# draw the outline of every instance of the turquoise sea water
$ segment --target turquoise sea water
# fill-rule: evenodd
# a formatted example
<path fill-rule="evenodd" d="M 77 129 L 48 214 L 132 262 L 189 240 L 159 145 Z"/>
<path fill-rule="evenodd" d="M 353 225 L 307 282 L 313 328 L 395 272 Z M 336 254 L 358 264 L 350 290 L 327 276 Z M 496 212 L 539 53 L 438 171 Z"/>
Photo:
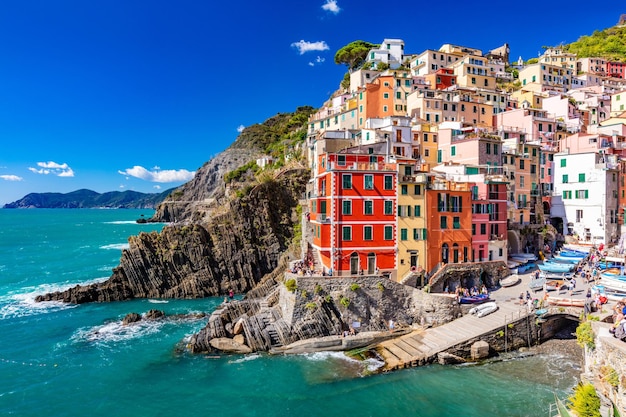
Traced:
<path fill-rule="evenodd" d="M 6 210 L 0 210 L 0 416 L 178 416 L 201 415 L 227 416 L 547 416 L 554 392 L 563 397 L 575 384 L 581 369 L 577 359 L 557 354 L 510 359 L 469 366 L 431 366 L 378 375 L 363 376 L 378 365 L 375 361 L 358 363 L 336 353 L 290 356 L 259 355 L 211 357 L 187 354 L 184 348 L 186 339 L 205 324 L 206 319 L 167 319 L 161 322 L 122 327 L 119 321 L 129 312 L 143 313 L 155 307 L 169 314 L 211 311 L 222 300 L 218 298 L 199 300 L 149 300 L 73 306 L 56 303 L 34 303 L 34 295 L 75 285 L 106 279 L 118 262 L 121 250 L 127 243 L 127 236 L 162 228 L 160 224 L 139 225 L 133 222 L 143 214 L 149 217 L 153 212 L 142 210 Z"/>

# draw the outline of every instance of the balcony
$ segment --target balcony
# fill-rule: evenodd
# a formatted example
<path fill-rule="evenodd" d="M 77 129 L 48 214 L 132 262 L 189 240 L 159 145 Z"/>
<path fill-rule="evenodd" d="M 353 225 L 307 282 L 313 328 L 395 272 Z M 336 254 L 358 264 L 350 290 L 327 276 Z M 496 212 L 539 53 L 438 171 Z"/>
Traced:
<path fill-rule="evenodd" d="M 325 223 L 330 222 L 330 218 L 326 216 L 328 215 L 327 214 L 323 214 L 321 213 L 317 215 L 317 221 L 321 223 Z"/>

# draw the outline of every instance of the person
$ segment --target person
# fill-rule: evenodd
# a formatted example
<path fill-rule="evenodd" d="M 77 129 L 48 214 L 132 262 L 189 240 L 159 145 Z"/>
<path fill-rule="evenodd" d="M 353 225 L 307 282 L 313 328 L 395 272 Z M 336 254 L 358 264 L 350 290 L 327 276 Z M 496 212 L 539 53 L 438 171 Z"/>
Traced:
<path fill-rule="evenodd" d="M 230 300 L 233 300 L 234 296 L 234 291 L 231 289 L 229 289 L 228 296 Z"/>
<path fill-rule="evenodd" d="M 522 293 L 524 292 L 520 293 L 519 300 L 520 305 L 523 305 L 524 303 L 524 293 Z"/>
<path fill-rule="evenodd" d="M 393 320 L 391 318 L 389 321 L 389 328 L 392 332 L 394 330 L 395 326 L 395 324 Z"/>
<path fill-rule="evenodd" d="M 531 296 L 528 290 L 526 292 L 526 300 L 530 300 L 531 298 Z"/>
<path fill-rule="evenodd" d="M 576 282 L 575 278 L 572 278 L 570 288 L 570 296 L 573 296 L 574 291 L 576 287 Z"/>
<path fill-rule="evenodd" d="M 529 313 L 533 311 L 534 309 L 534 305 L 531 298 L 528 298 L 527 301 L 527 309 Z"/>

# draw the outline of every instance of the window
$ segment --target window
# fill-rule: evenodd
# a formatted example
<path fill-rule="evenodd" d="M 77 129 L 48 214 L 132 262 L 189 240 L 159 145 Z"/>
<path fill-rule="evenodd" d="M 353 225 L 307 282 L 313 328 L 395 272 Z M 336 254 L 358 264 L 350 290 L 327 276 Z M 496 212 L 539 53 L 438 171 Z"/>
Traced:
<path fill-rule="evenodd" d="M 364 226 L 363 233 L 363 239 L 366 240 L 373 240 L 373 230 L 372 226 Z"/>
<path fill-rule="evenodd" d="M 383 96 L 384 99 L 388 99 L 389 97 L 389 93 L 384 93 Z"/>
<path fill-rule="evenodd" d="M 414 214 L 416 217 L 420 217 L 421 215 L 421 206 L 419 205 L 415 205 L 414 208 Z"/>
<path fill-rule="evenodd" d="M 486 143 L 485 148 L 485 150 L 486 154 L 490 154 L 491 152 L 491 145 L 490 143 Z"/>
<path fill-rule="evenodd" d="M 525 169 L 525 161 L 522 159 L 521 158 L 519 162 L 520 162 L 519 166 L 520 164 L 520 169 L 523 169 L 521 170 Z"/>
<path fill-rule="evenodd" d="M 342 240 L 344 241 L 348 241 L 352 240 L 352 231 L 351 226 L 343 226 L 342 229 Z"/>
<path fill-rule="evenodd" d="M 570 190 L 564 190 L 562 193 L 562 198 L 565 199 L 572 199 L 572 191 Z"/>
<path fill-rule="evenodd" d="M 399 91 L 397 92 L 396 93 L 396 99 L 401 99 L 401 92 Z"/>
<path fill-rule="evenodd" d="M 564 158 L 560 160 L 560 167 L 566 167 L 566 159 Z"/>
<path fill-rule="evenodd" d="M 486 233 L 486 225 L 487 224 L 484 223 L 480 224 L 480 233 L 481 235 L 485 235 Z"/>
<path fill-rule="evenodd" d="M 588 190 L 576 190 L 575 193 L 575 198 L 580 199 L 587 199 L 588 197 Z"/>
<path fill-rule="evenodd" d="M 337 165 L 341 166 L 345 166 L 346 164 L 346 156 L 344 155 L 338 155 L 337 158 Z"/>
<path fill-rule="evenodd" d="M 373 213 L 373 201 L 371 200 L 365 200 L 364 203 L 364 214 L 367 215 L 372 215 Z"/>
<path fill-rule="evenodd" d="M 343 200 L 342 205 L 342 214 L 347 215 L 351 215 L 352 209 L 351 200 Z"/>
<path fill-rule="evenodd" d="M 583 217 L 583 210 L 576 210 L 576 222 L 579 223 L 582 221 Z"/>
<path fill-rule="evenodd" d="M 525 180 L 524 176 L 520 175 L 519 178 L 520 188 L 524 188 Z"/>
<path fill-rule="evenodd" d="M 373 189 L 373 175 L 367 174 L 365 175 L 364 176 L 364 189 Z"/>
<path fill-rule="evenodd" d="M 579 177 L 578 181 L 584 183 L 585 181 L 585 174 L 583 173 L 579 173 Z"/>
<path fill-rule="evenodd" d="M 392 215 L 393 213 L 393 201 L 389 200 L 385 200 L 384 203 L 384 214 L 387 215 Z"/>
<path fill-rule="evenodd" d="M 393 240 L 393 226 L 385 226 L 384 229 L 384 239 L 387 240 Z"/>
<path fill-rule="evenodd" d="M 345 189 L 351 189 L 352 187 L 352 175 L 350 174 L 342 174 L 342 188 Z"/>
<path fill-rule="evenodd" d="M 443 229 L 447 229 L 447 216 L 441 216 L 440 219 L 440 228 Z"/>
<path fill-rule="evenodd" d="M 562 183 L 568 183 L 568 174 L 563 174 L 562 179 Z"/>
<path fill-rule="evenodd" d="M 494 154 L 497 155 L 498 153 L 498 144 L 494 144 L 493 146 Z"/>
<path fill-rule="evenodd" d="M 408 185 L 404 184 L 402 184 L 401 187 L 401 194 L 403 195 L 407 195 L 408 193 Z"/>
<path fill-rule="evenodd" d="M 421 195 L 421 186 L 419 185 L 414 185 L 414 195 Z"/>
<path fill-rule="evenodd" d="M 408 239 L 407 234 L 408 233 L 406 228 L 402 228 L 400 231 L 400 240 L 405 241 Z"/>
<path fill-rule="evenodd" d="M 442 150 L 437 150 L 437 163 L 441 163 L 442 161 Z"/>
<path fill-rule="evenodd" d="M 388 106 L 384 105 L 386 106 L 383 106 L 383 112 L 387 112 L 388 110 Z"/>
<path fill-rule="evenodd" d="M 455 156 L 456 154 L 456 146 L 451 146 L 451 156 Z"/>
<path fill-rule="evenodd" d="M 453 229 L 460 229 L 460 217 L 455 216 L 454 218 L 453 216 Z"/>
<path fill-rule="evenodd" d="M 476 235 L 476 224 L 472 224 L 472 235 Z"/>
<path fill-rule="evenodd" d="M 389 175 L 385 175 L 384 178 L 384 189 L 387 190 L 392 190 L 393 188 L 393 176 Z"/>

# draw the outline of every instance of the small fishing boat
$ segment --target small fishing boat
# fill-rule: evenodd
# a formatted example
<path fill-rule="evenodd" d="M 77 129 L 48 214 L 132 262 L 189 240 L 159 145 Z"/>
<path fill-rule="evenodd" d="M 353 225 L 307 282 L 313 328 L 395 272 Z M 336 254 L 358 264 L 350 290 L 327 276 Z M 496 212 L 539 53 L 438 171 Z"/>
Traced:
<path fill-rule="evenodd" d="M 626 275 L 620 275 L 604 273 L 600 275 L 601 280 L 600 281 L 603 286 L 609 289 L 626 292 Z"/>
<path fill-rule="evenodd" d="M 553 259 L 556 261 L 563 263 L 571 263 L 575 264 L 583 260 L 585 258 L 583 257 L 574 257 L 558 255 L 555 255 Z"/>
<path fill-rule="evenodd" d="M 478 318 L 483 317 L 494 312 L 498 309 L 496 302 L 492 301 L 491 301 L 472 308 L 469 311 L 470 314 L 475 314 Z"/>
<path fill-rule="evenodd" d="M 573 270 L 575 265 L 570 263 L 561 263 L 546 261 L 542 263 L 537 265 L 541 271 L 557 273 L 570 272 Z"/>
<path fill-rule="evenodd" d="M 546 300 L 547 303 L 551 305 L 558 306 L 580 307 L 584 307 L 586 299 L 577 299 L 566 297 L 561 297 L 549 296 Z"/>
<path fill-rule="evenodd" d="M 460 301 L 459 299 L 460 304 L 476 304 L 485 302 L 489 300 L 490 299 L 488 294 L 477 294 L 479 295 L 471 296 L 464 296 L 460 297 Z"/>
<path fill-rule="evenodd" d="M 522 259 L 526 261 L 535 261 L 538 259 L 536 255 L 531 253 L 512 253 L 514 254 L 509 254 L 510 259 Z"/>
<path fill-rule="evenodd" d="M 529 288 L 535 292 L 539 291 L 543 289 L 546 282 L 546 280 L 545 276 L 540 275 L 536 278 L 532 278 L 530 282 L 529 283 Z"/>
<path fill-rule="evenodd" d="M 500 285 L 503 287 L 510 287 L 518 284 L 521 280 L 521 279 L 518 274 L 514 274 L 500 280 Z"/>

